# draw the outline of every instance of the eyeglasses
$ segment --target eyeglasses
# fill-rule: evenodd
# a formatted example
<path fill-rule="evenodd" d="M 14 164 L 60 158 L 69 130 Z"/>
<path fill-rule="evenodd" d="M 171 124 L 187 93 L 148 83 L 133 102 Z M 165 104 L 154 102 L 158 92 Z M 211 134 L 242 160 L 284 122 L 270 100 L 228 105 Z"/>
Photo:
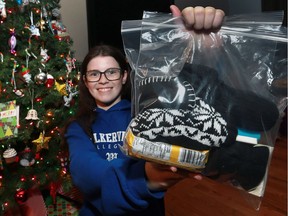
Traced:
<path fill-rule="evenodd" d="M 108 81 L 112 81 L 119 80 L 121 78 L 121 74 L 122 70 L 119 68 L 109 68 L 103 72 L 97 71 L 99 70 L 95 70 L 87 71 L 86 74 L 86 78 L 88 82 L 98 82 L 101 78 L 101 77 L 103 73 L 105 77 Z"/>

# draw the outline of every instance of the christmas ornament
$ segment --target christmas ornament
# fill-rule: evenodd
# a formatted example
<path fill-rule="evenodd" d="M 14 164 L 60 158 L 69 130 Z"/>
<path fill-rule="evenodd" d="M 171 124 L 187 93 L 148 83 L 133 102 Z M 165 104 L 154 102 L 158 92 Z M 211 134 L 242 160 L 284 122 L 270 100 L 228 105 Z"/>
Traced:
<path fill-rule="evenodd" d="M 18 71 L 16 70 L 18 66 L 17 63 L 17 62 L 15 59 L 14 62 L 12 72 L 11 83 L 13 87 L 13 91 L 17 96 L 22 97 L 24 96 L 24 94 L 22 90 L 17 89 L 16 79 L 15 78 L 15 73 Z"/>
<path fill-rule="evenodd" d="M 4 158 L 6 163 L 9 164 L 13 163 L 17 161 L 17 153 L 15 149 L 10 147 L 9 145 L 8 149 L 5 150 L 3 154 L 3 158 Z"/>
<path fill-rule="evenodd" d="M 20 154 L 20 163 L 21 165 L 26 167 L 27 166 L 32 166 L 35 162 L 34 155 L 30 148 L 28 147 L 26 147 L 24 151 Z"/>
<path fill-rule="evenodd" d="M 24 6 L 29 4 L 29 0 L 23 0 L 23 4 Z"/>
<path fill-rule="evenodd" d="M 41 71 L 43 70 L 39 69 L 39 73 L 34 77 L 34 79 L 36 83 L 36 84 L 40 85 L 41 84 L 45 84 L 45 83 L 47 79 L 47 74 Z"/>
<path fill-rule="evenodd" d="M 25 80 L 26 83 L 28 83 L 32 82 L 31 78 L 30 69 L 26 68 L 28 67 L 22 66 L 22 75 Z"/>
<path fill-rule="evenodd" d="M 70 104 L 74 96 L 78 94 L 78 91 L 74 91 L 73 93 L 71 85 L 68 84 L 68 88 L 66 85 L 66 89 L 68 93 L 68 96 L 65 95 L 64 97 L 63 95 L 64 103 L 65 101 L 64 106 L 69 107 L 70 107 Z"/>
<path fill-rule="evenodd" d="M 34 109 L 30 109 L 27 114 L 26 118 L 24 119 L 29 120 L 39 120 L 37 111 Z"/>
<path fill-rule="evenodd" d="M 73 96 L 77 95 L 78 94 L 78 90 L 77 92 L 72 92 L 74 93 L 70 92 L 68 96 L 63 96 L 64 102 L 64 106 L 69 107 L 70 107 L 71 101 L 72 103 Z"/>
<path fill-rule="evenodd" d="M 40 55 L 42 58 L 41 60 L 41 64 L 44 64 L 48 62 L 50 58 L 50 57 L 47 53 L 48 50 L 43 48 L 42 46 L 40 49 Z"/>
<path fill-rule="evenodd" d="M 61 95 L 67 95 L 66 88 L 66 84 L 64 83 L 65 84 L 60 84 L 56 81 L 55 83 L 56 89 Z"/>
<path fill-rule="evenodd" d="M 36 152 L 39 152 L 42 148 L 49 149 L 49 148 L 48 144 L 51 138 L 52 137 L 45 137 L 45 132 L 41 133 L 40 132 L 39 138 L 35 140 L 31 141 L 35 144 L 36 144 Z"/>
<path fill-rule="evenodd" d="M 65 37 L 69 37 L 69 35 L 66 31 L 66 27 L 59 21 L 54 20 L 49 23 L 49 26 L 52 32 L 55 36 L 56 38 L 60 39 Z"/>
<path fill-rule="evenodd" d="M 76 59 L 75 58 L 71 58 L 70 54 L 69 53 L 66 57 L 66 58 L 65 62 L 68 74 L 72 71 L 72 69 L 76 68 L 75 67 L 75 63 Z"/>
<path fill-rule="evenodd" d="M 58 17 L 60 17 L 60 13 L 61 15 L 60 10 L 59 8 L 55 8 L 53 9 L 52 10 L 52 15 L 57 18 Z"/>
<path fill-rule="evenodd" d="M 1 0 L 0 1 L 0 16 L 1 14 L 2 18 L 6 18 L 7 17 L 5 5 L 6 3 Z"/>
<path fill-rule="evenodd" d="M 33 14 L 31 11 L 30 20 L 31 24 L 29 30 L 30 28 L 31 34 L 31 36 L 36 36 L 36 37 L 40 36 L 40 32 L 38 28 L 34 25 L 33 18 Z"/>
<path fill-rule="evenodd" d="M 45 28 L 45 22 L 43 18 L 43 11 L 42 13 L 43 9 L 42 9 L 41 13 L 40 14 L 40 18 L 39 22 L 37 22 L 36 26 L 41 28 L 40 29 L 42 32 Z"/>
<path fill-rule="evenodd" d="M 34 108 L 33 110 L 34 93 L 34 89 L 31 90 L 33 91 L 29 90 L 29 91 L 31 99 L 32 109 L 29 110 L 25 119 L 28 120 L 39 120 L 37 112 Z"/>
<path fill-rule="evenodd" d="M 64 96 L 63 95 L 64 103 L 65 101 L 64 106 L 69 107 L 70 107 L 70 104 L 73 98 L 73 96 L 77 95 L 78 93 L 78 91 L 73 88 L 73 85 L 71 81 L 67 80 L 66 83 L 66 92 L 69 94 Z"/>
<path fill-rule="evenodd" d="M 16 80 L 15 77 L 15 73 L 18 71 L 16 70 L 18 66 L 17 63 L 17 62 L 15 59 L 14 62 L 12 72 L 11 83 L 13 87 L 13 91 L 17 96 L 22 97 L 24 96 L 24 94 L 22 90 L 18 89 L 17 88 Z"/>
<path fill-rule="evenodd" d="M 47 88 L 51 88 L 54 84 L 54 80 L 55 81 L 53 76 L 51 74 L 47 74 L 47 79 L 45 83 L 45 84 Z"/>
<path fill-rule="evenodd" d="M 19 188 L 20 189 L 17 189 L 14 197 L 15 199 L 18 204 L 22 204 L 26 202 L 28 198 L 27 191 L 23 189 Z"/>
<path fill-rule="evenodd" d="M 15 29 L 13 28 L 14 29 L 10 29 L 10 32 L 11 36 L 8 42 L 9 46 L 10 46 L 10 50 L 11 54 L 15 55 L 16 53 L 15 48 L 17 44 L 17 41 L 15 35 Z"/>
<path fill-rule="evenodd" d="M 21 97 L 25 96 L 24 95 L 24 94 L 23 90 L 19 89 L 16 89 L 12 91 L 18 96 Z"/>

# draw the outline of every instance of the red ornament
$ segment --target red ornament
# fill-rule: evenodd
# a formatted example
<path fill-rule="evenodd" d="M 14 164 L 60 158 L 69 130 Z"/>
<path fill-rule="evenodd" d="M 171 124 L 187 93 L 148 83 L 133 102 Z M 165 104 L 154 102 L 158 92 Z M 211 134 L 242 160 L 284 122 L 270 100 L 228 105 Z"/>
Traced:
<path fill-rule="evenodd" d="M 16 200 L 18 204 L 22 204 L 26 202 L 28 198 L 27 191 L 23 189 L 20 188 L 19 190 L 18 188 L 15 194 L 15 200 Z"/>
<path fill-rule="evenodd" d="M 55 80 L 53 76 L 49 74 L 47 74 L 47 79 L 45 83 L 46 87 L 49 88 L 53 87 L 54 85 Z"/>

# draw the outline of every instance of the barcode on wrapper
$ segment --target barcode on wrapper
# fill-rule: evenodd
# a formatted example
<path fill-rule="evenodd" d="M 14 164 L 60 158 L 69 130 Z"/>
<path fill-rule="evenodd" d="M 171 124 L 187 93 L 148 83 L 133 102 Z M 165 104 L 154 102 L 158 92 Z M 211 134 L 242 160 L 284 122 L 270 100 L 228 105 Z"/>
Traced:
<path fill-rule="evenodd" d="M 180 163 L 186 163 L 191 164 L 198 167 L 203 167 L 205 166 L 207 154 L 202 152 L 196 151 L 190 149 L 186 149 L 182 148 L 180 150 L 179 157 L 178 159 Z"/>

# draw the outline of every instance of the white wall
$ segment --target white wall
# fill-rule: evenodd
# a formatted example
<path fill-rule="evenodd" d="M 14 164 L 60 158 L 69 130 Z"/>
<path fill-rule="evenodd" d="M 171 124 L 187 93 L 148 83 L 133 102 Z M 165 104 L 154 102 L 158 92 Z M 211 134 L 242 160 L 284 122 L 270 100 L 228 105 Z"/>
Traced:
<path fill-rule="evenodd" d="M 88 33 L 87 26 L 86 5 L 86 1 L 84 0 L 62 0 L 60 1 L 61 7 L 60 11 L 61 9 L 62 22 L 66 27 L 68 32 L 74 43 L 72 49 L 75 50 L 75 57 L 78 61 L 82 61 L 87 53 L 88 53 Z"/>

